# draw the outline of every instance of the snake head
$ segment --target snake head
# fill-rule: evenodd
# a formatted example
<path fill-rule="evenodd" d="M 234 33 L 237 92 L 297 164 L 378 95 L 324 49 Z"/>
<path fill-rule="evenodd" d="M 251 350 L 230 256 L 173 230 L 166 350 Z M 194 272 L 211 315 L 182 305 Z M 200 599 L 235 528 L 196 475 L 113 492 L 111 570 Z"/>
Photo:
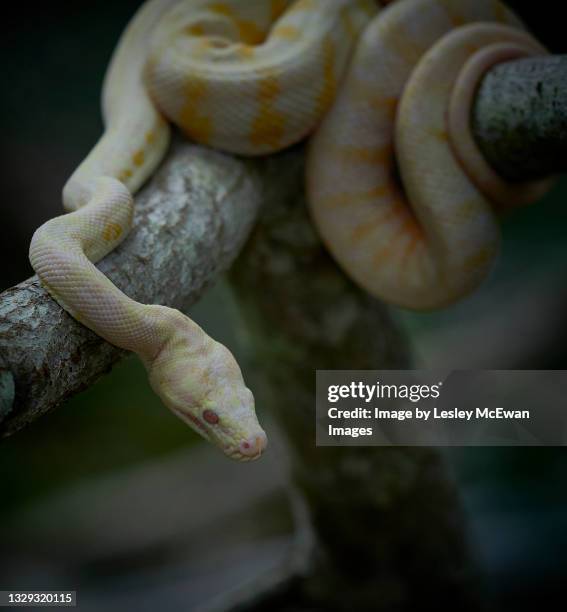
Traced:
<path fill-rule="evenodd" d="M 216 390 L 205 399 L 197 400 L 195 395 L 186 388 L 190 386 L 194 392 L 194 381 L 186 381 L 185 389 L 181 396 L 184 401 L 165 401 L 173 413 L 193 428 L 196 432 L 219 448 L 229 457 L 241 461 L 249 461 L 259 458 L 267 445 L 267 436 L 259 424 L 255 413 L 253 396 L 250 390 L 243 384 Z"/>
<path fill-rule="evenodd" d="M 196 426 L 201 434 L 221 448 L 227 456 L 240 461 L 246 461 L 258 459 L 267 446 L 267 437 L 256 417 L 253 394 L 245 385 L 240 374 L 240 380 L 235 380 L 216 387 L 199 406 L 199 422 Z M 226 352 L 230 354 L 226 348 L 222 347 Z"/>
<path fill-rule="evenodd" d="M 176 330 L 155 357 L 146 363 L 152 387 L 173 413 L 193 428 L 196 432 L 219 448 L 229 457 L 241 461 L 258 459 L 267 446 L 267 437 L 256 417 L 253 393 L 245 385 L 241 371 L 231 352 L 224 346 L 211 338 L 190 319 L 179 313 L 184 319 L 177 318 Z"/>

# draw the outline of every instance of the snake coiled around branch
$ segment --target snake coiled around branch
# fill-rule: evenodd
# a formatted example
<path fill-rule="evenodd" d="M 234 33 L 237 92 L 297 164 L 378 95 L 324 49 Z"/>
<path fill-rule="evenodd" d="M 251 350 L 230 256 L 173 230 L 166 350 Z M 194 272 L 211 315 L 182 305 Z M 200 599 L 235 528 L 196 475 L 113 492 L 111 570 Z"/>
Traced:
<path fill-rule="evenodd" d="M 494 63 L 520 56 L 546 52 L 524 29 L 517 17 L 498 0 L 398 0 L 383 10 L 372 0 L 152 0 L 142 6 L 123 34 L 106 75 L 103 94 L 104 135 L 64 186 L 63 201 L 69 213 L 46 222 L 33 236 L 29 259 L 47 291 L 76 319 L 113 344 L 137 353 L 147 368 L 152 387 L 171 410 L 234 459 L 247 460 L 259 457 L 268 440 L 256 417 L 253 397 L 232 354 L 181 312 L 161 305 L 141 305 L 126 296 L 93 265 L 121 242 L 130 230 L 134 195 L 160 163 L 168 147 L 171 123 L 197 143 L 240 155 L 266 155 L 310 137 L 306 181 L 312 219 L 331 254 L 352 279 L 369 292 L 393 304 L 416 309 L 439 308 L 464 296 L 484 279 L 497 252 L 499 232 L 494 210 L 535 200 L 548 184 L 508 185 L 483 161 L 470 132 L 469 113 L 477 82 Z"/>

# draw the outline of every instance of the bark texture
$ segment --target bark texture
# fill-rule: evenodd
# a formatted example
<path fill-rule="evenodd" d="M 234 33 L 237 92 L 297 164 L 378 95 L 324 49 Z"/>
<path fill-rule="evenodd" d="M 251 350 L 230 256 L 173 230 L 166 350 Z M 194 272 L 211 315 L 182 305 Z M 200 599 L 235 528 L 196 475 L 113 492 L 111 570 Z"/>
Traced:
<path fill-rule="evenodd" d="M 552 56 L 532 57 L 503 63 L 496 66 L 487 73 L 478 90 L 473 111 L 473 129 L 481 151 L 493 168 L 503 177 L 513 181 L 523 181 L 541 178 L 567 170 L 567 56 Z"/>

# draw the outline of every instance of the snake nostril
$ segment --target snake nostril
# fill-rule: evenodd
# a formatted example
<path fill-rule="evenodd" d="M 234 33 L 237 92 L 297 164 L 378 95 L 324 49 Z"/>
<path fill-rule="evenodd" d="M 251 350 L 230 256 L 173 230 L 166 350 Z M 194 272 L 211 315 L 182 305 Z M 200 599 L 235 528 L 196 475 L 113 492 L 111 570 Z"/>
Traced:
<path fill-rule="evenodd" d="M 246 439 L 241 442 L 239 446 L 240 452 L 244 455 L 248 457 L 256 457 L 260 455 L 267 446 L 267 438 L 266 433 L 262 432 L 257 434 L 253 435 Z"/>

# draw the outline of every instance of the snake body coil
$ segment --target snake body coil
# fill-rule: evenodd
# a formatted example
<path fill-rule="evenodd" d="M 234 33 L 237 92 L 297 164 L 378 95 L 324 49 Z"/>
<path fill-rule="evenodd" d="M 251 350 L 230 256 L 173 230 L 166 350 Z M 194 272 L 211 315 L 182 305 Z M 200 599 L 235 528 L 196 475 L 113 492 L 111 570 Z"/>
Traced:
<path fill-rule="evenodd" d="M 399 0 L 378 14 L 377 2 L 365 0 L 151 0 L 142 7 L 124 33 L 107 72 L 103 94 L 105 134 L 65 185 L 63 197 L 68 214 L 49 221 L 36 231 L 30 249 L 31 262 L 45 288 L 74 317 L 113 344 L 137 352 L 148 369 L 151 384 L 167 406 L 230 456 L 244 461 L 260 456 L 267 439 L 256 418 L 253 398 L 231 353 L 180 312 L 163 306 L 139 304 L 128 298 L 93 266 L 122 240 L 129 231 L 133 209 L 132 197 L 161 161 L 169 143 L 169 121 L 176 125 L 194 141 L 237 154 L 256 155 L 273 153 L 311 135 L 307 168 L 308 197 L 313 219 L 326 245 L 341 267 L 360 285 L 381 299 L 410 308 L 432 308 L 450 303 L 473 289 L 486 274 L 497 251 L 498 229 L 492 205 L 536 198 L 546 185 L 532 185 L 518 189 L 503 182 L 486 166 L 471 137 L 468 114 L 476 85 L 489 66 L 509 58 L 546 52 L 498 0 Z"/>

